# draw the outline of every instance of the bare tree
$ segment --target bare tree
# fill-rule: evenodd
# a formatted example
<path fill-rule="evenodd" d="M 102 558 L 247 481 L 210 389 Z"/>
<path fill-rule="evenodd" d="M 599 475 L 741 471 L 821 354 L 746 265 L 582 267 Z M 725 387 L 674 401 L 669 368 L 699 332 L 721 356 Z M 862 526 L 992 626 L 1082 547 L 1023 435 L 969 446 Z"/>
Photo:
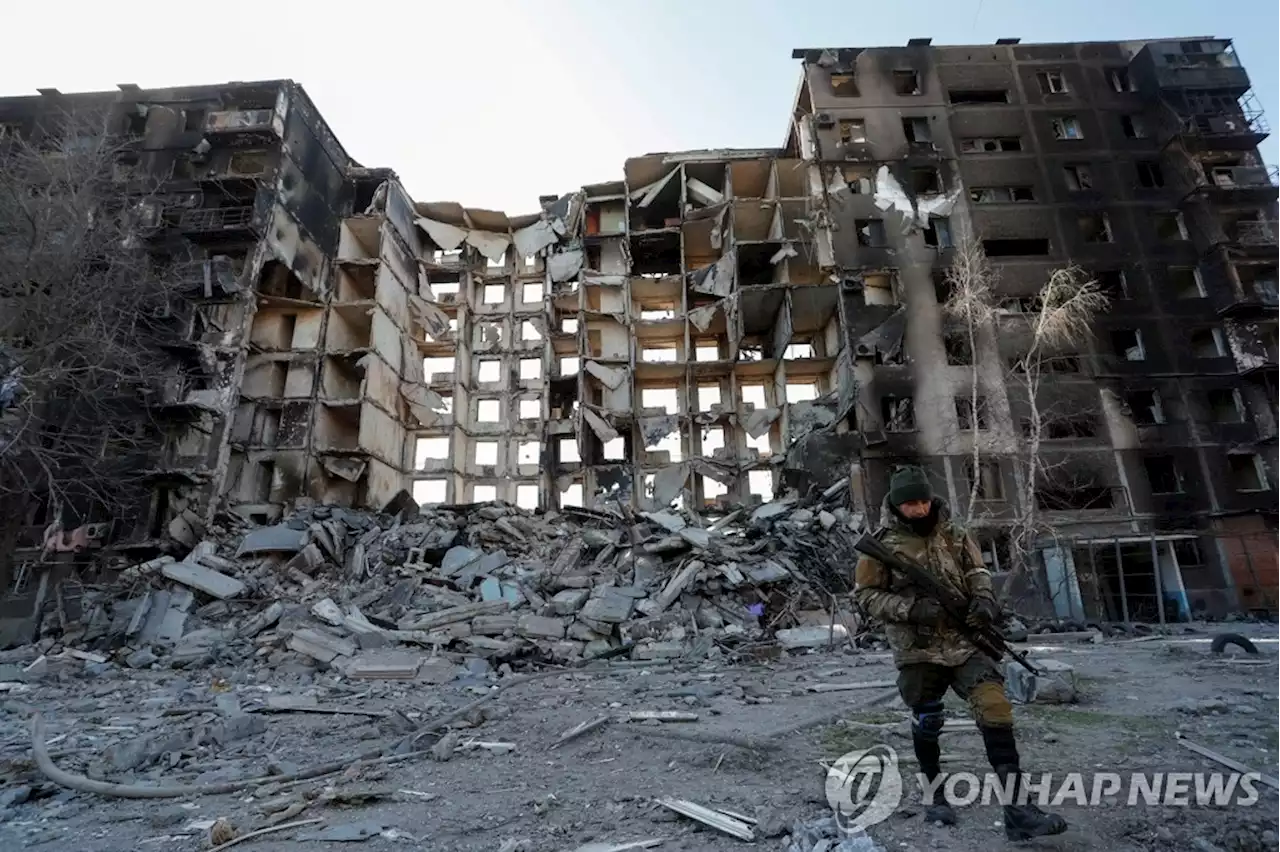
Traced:
<path fill-rule="evenodd" d="M 126 140 L 111 132 L 106 114 L 65 114 L 30 137 L 0 140 L 0 525 L 0 553 L 10 554 L 20 528 L 50 518 L 69 530 L 90 521 L 126 518 L 137 510 L 146 491 L 141 474 L 163 441 L 146 404 L 165 375 L 165 346 L 179 343 L 181 263 L 151 254 L 139 230 L 139 184 L 129 184 L 130 158 Z"/>
<path fill-rule="evenodd" d="M 1013 516 L 1008 528 L 1011 568 L 1024 573 L 1032 564 L 1036 543 L 1046 537 L 1058 538 L 1039 507 L 1038 493 L 1048 481 L 1059 481 L 1062 464 L 1046 457 L 1042 447 L 1048 430 L 1084 412 L 1069 398 L 1045 393 L 1044 381 L 1063 357 L 1078 358 L 1078 352 L 1091 337 L 1094 319 L 1109 303 L 1096 284 L 1076 265 L 1054 270 L 1033 298 L 1023 300 L 1027 309 L 1015 334 L 1021 343 L 1020 354 L 1000 370 L 1007 394 L 1026 415 L 1019 429 L 1013 429 L 1015 498 L 1009 501 Z M 972 354 L 972 384 L 966 432 L 971 440 L 971 481 L 965 522 L 972 523 L 980 487 L 982 454 L 990 444 L 981 427 L 982 409 L 979 341 L 982 334 L 994 334 L 998 307 L 996 292 L 998 278 L 977 241 L 967 237 L 957 243 L 954 262 L 945 275 L 951 293 L 943 307 L 944 315 L 964 327 Z"/>

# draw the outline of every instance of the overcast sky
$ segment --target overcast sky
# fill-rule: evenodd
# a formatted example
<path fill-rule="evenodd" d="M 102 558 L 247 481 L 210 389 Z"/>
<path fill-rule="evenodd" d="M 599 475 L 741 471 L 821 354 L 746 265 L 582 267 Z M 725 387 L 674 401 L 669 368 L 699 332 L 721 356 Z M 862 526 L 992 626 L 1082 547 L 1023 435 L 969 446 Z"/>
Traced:
<path fill-rule="evenodd" d="M 624 159 L 649 152 L 718 147 L 772 147 L 781 145 L 800 70 L 790 51 L 797 47 L 904 45 L 911 37 L 930 37 L 937 44 L 992 43 L 998 37 L 1019 37 L 1025 42 L 1130 39 L 1202 35 L 1232 38 L 1272 124 L 1280 121 L 1277 105 L 1277 0 L 1057 0 L 971 0 L 890 2 L 771 0 L 515 0 L 310 2 L 221 0 L 203 4 L 145 2 L 9 3 L 3 13 L 9 38 L 0 56 L 0 90 L 6 95 L 34 93 L 41 86 L 66 92 L 110 89 L 123 82 L 152 87 L 291 77 L 304 86 L 350 155 L 363 165 L 395 168 L 416 201 L 447 200 L 514 213 L 534 212 L 538 196 L 621 178 Z M 1262 148 L 1268 162 L 1276 163 L 1277 140 L 1271 137 Z"/>

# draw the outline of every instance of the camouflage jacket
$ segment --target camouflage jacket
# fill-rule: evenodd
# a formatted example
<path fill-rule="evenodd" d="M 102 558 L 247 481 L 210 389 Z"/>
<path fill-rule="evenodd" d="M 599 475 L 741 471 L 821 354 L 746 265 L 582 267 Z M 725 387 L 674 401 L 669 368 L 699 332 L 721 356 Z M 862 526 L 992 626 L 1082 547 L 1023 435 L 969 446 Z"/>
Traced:
<path fill-rule="evenodd" d="M 916 590 L 906 580 L 891 572 L 880 562 L 863 555 L 857 564 L 855 574 L 857 602 L 865 612 L 885 625 L 886 637 L 893 651 L 895 664 L 900 668 L 913 663 L 934 663 L 952 667 L 961 665 L 978 650 L 954 629 L 945 625 L 935 628 L 908 623 L 909 612 L 916 599 Z M 913 559 L 933 572 L 942 582 L 969 600 L 977 596 L 993 597 L 990 575 L 974 542 L 960 525 L 952 521 L 946 503 L 936 498 L 940 518 L 933 532 L 926 539 L 911 531 L 891 510 L 886 497 L 881 509 L 881 525 L 887 529 L 881 540 L 889 548 Z"/>

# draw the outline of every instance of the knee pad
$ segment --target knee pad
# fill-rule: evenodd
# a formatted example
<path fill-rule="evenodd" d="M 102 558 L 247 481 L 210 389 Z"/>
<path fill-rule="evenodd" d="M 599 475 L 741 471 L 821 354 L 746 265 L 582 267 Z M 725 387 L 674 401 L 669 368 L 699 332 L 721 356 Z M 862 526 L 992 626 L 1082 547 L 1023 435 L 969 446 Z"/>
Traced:
<path fill-rule="evenodd" d="M 943 704 L 940 700 L 917 705 L 912 708 L 911 718 L 913 733 L 918 733 L 928 739 L 937 739 L 943 728 L 945 720 Z"/>
<path fill-rule="evenodd" d="M 1003 686 L 995 682 L 983 682 L 973 687 L 969 696 L 969 702 L 976 721 L 979 725 L 994 727 L 1011 727 L 1013 723 L 1013 715 L 1012 706 L 1005 694 Z"/>

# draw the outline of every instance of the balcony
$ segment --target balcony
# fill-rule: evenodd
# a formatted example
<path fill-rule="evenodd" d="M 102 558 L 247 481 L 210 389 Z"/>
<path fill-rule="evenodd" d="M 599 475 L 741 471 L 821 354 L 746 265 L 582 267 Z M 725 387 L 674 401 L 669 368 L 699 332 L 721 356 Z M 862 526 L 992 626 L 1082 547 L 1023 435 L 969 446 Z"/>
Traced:
<path fill-rule="evenodd" d="M 1232 242 L 1242 247 L 1272 249 L 1278 245 L 1277 236 L 1279 223 L 1275 220 L 1256 219 L 1239 221 L 1229 233 Z"/>
<path fill-rule="evenodd" d="M 1162 143 L 1167 143 L 1175 139 L 1179 140 L 1182 146 L 1191 151 L 1253 151 L 1270 133 L 1269 125 L 1254 95 L 1250 92 L 1239 99 L 1238 109 L 1213 112 L 1168 115 L 1162 123 L 1163 136 Z"/>
<path fill-rule="evenodd" d="M 1175 44 L 1148 45 L 1144 50 L 1156 49 L 1152 54 L 1155 83 L 1159 89 L 1191 89 L 1216 90 L 1243 95 L 1250 89 L 1249 80 L 1229 42 L 1213 41 L 1209 42 L 1186 42 Z"/>
<path fill-rule="evenodd" d="M 1280 307 L 1280 284 L 1275 265 L 1265 266 L 1238 266 L 1236 271 L 1240 286 L 1230 296 L 1226 303 L 1218 311 L 1220 316 L 1242 319 L 1262 314 L 1273 313 Z"/>
<path fill-rule="evenodd" d="M 257 109 L 255 110 L 230 110 L 211 112 L 206 116 L 203 127 L 204 134 L 214 136 L 229 134 L 249 134 L 283 136 L 283 125 L 272 109 Z"/>
<path fill-rule="evenodd" d="M 181 231 L 190 234 L 202 234 L 253 231 L 253 206 L 240 207 L 195 209 L 184 211 L 179 220 L 178 226 Z"/>
<path fill-rule="evenodd" d="M 1278 191 L 1277 183 L 1280 178 L 1280 166 L 1224 165 L 1218 166 L 1203 162 L 1200 168 L 1191 170 L 1193 185 L 1187 195 L 1201 197 L 1217 203 L 1246 204 L 1261 204 L 1276 200 Z"/>

